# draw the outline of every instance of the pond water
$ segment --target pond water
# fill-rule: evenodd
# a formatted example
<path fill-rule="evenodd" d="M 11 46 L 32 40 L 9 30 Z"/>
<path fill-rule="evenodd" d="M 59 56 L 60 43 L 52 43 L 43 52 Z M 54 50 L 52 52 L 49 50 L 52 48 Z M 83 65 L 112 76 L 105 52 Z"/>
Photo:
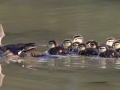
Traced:
<path fill-rule="evenodd" d="M 41 89 L 46 90 L 55 90 L 55 89 L 59 90 L 63 89 L 64 90 L 81 90 L 79 89 L 88 90 L 97 90 L 105 89 L 114 90 L 119 90 L 120 86 L 119 82 L 120 82 L 119 76 L 120 72 L 120 59 L 105 58 L 95 57 L 87 57 L 74 55 L 72 56 L 62 56 L 58 55 L 59 58 L 55 59 L 56 58 L 39 58 L 39 61 L 37 58 L 37 63 L 33 61 L 36 61 L 34 60 L 30 61 L 30 59 L 26 59 L 27 61 L 26 65 L 32 65 L 36 66 L 32 69 L 29 69 L 23 68 L 20 66 L 13 64 L 3 66 L 3 73 L 6 75 L 3 82 L 3 87 L 2 85 L 1 90 L 7 89 L 12 90 L 24 90 L 28 89 L 31 90 L 35 89 L 37 90 Z M 56 56 L 51 56 L 54 57 Z M 12 83 L 11 81 L 12 79 Z"/>
<path fill-rule="evenodd" d="M 57 41 L 60 46 L 63 40 L 67 38 L 72 38 L 76 34 L 81 34 L 84 38 L 84 42 L 90 39 L 96 40 L 100 43 L 104 43 L 107 38 L 112 36 L 119 40 L 120 31 L 119 33 L 120 27 L 120 16 L 119 18 L 120 12 L 120 4 L 119 0 L 0 0 L 0 21 L 3 25 L 4 30 L 6 34 L 2 41 L 3 44 L 17 43 L 28 42 L 34 42 L 40 44 L 46 45 L 48 41 L 53 39 Z M 74 55 L 72 56 L 61 56 L 56 59 L 52 58 L 46 59 L 43 58 L 39 60 L 39 67 L 35 68 L 35 70 L 29 70 L 25 68 L 20 67 L 16 65 L 3 65 L 3 74 L 5 74 L 5 79 L 4 77 L 3 85 L 0 90 L 120 90 L 120 80 L 119 76 L 120 72 L 120 68 L 119 59 L 109 59 L 94 57 L 90 57 L 78 56 Z M 42 46 L 37 48 L 42 52 L 48 49 Z"/>

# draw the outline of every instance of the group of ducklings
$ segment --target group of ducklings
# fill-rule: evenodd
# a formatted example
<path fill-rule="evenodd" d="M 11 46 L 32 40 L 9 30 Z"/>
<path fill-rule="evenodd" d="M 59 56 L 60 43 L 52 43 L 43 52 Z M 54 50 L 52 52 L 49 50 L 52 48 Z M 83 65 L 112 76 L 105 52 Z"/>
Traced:
<path fill-rule="evenodd" d="M 103 43 L 101 44 L 94 40 L 90 40 L 86 42 L 82 42 L 84 41 L 84 39 L 82 35 L 75 35 L 72 40 L 70 39 L 65 39 L 62 43 L 61 45 L 57 45 L 59 44 L 54 40 L 50 40 L 48 43 L 47 48 L 48 46 L 47 53 L 47 54 L 52 55 L 72 55 L 72 54 L 88 56 L 96 56 L 108 58 L 116 58 L 120 57 L 120 40 L 116 40 L 115 38 L 111 37 L 106 39 L 105 43 Z M 22 57 L 39 57 L 45 55 L 40 52 L 40 51 L 35 48 L 39 46 L 35 43 L 20 43 L 14 44 L 2 45 L 1 42 L 2 38 L 6 35 L 5 34 L 1 23 L 0 25 L 0 58 L 4 56 L 4 55 L 9 56 L 9 55 L 15 57 L 21 58 Z"/>
<path fill-rule="evenodd" d="M 70 39 L 65 39 L 61 45 L 58 45 L 56 41 L 54 40 L 49 41 L 48 44 L 48 49 L 47 53 L 51 55 L 65 55 L 70 54 L 70 55 L 74 54 L 78 55 L 91 56 L 97 56 L 107 58 L 119 58 L 120 56 L 120 40 L 116 40 L 115 38 L 111 37 L 106 39 L 105 43 L 103 43 L 101 44 L 94 40 L 90 40 L 84 43 L 83 40 L 83 39 L 82 35 L 75 35 L 72 40 Z"/>

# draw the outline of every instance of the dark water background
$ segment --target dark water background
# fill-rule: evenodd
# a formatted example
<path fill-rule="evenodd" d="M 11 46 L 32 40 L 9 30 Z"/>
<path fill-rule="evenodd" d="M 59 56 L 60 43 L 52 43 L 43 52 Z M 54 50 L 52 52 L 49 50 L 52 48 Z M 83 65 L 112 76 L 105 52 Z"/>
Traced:
<path fill-rule="evenodd" d="M 72 38 L 76 34 L 81 34 L 84 38 L 84 42 L 90 39 L 94 39 L 101 43 L 105 42 L 106 38 L 110 37 L 114 37 L 119 40 L 120 30 L 120 0 L 0 0 L 0 22 L 3 26 L 4 30 L 6 34 L 2 41 L 3 45 L 12 43 L 27 42 L 34 42 L 40 44 L 47 44 L 48 40 L 55 39 L 60 45 L 65 38 Z M 119 90 L 120 86 L 120 82 L 119 73 L 120 75 L 119 65 L 115 65 L 112 60 L 105 60 L 99 59 L 95 60 L 87 59 L 79 57 L 81 58 L 70 58 L 57 60 L 53 60 L 45 62 L 40 62 L 40 67 L 35 70 L 30 70 L 16 66 L 3 66 L 3 72 L 5 75 L 3 85 L 0 90 L 97 90 Z M 42 52 L 46 50 L 46 47 L 39 47 L 38 49 Z M 103 62 L 101 65 L 101 60 Z"/>

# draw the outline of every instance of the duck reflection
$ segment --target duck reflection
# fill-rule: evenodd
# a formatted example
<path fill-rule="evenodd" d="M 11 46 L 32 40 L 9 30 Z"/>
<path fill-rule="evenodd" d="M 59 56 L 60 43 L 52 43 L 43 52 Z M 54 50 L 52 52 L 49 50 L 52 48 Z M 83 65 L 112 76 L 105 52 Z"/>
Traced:
<path fill-rule="evenodd" d="M 46 61 L 47 65 L 52 66 L 57 66 L 70 67 L 75 67 L 86 68 L 88 63 L 88 62 L 85 56 L 81 56 L 71 57 L 69 56 L 67 57 L 63 59 L 64 58 L 59 58 L 55 60 L 47 61 L 47 63 Z"/>
<path fill-rule="evenodd" d="M 98 63 L 99 67 L 98 65 L 99 68 L 104 68 L 102 69 L 106 68 L 106 58 L 103 58 L 99 60 L 99 65 Z"/>
<path fill-rule="evenodd" d="M 61 58 L 57 58 L 53 60 L 48 60 L 44 62 L 40 62 L 42 66 L 43 65 L 58 67 L 69 67 L 73 68 L 75 67 L 84 69 L 82 68 L 89 68 L 87 69 L 92 68 L 99 68 L 103 69 L 110 68 L 120 69 L 120 59 L 118 58 L 109 58 L 95 57 L 88 57 L 84 56 L 80 55 L 82 56 L 78 55 L 72 55 L 74 56 L 70 55 L 71 56 L 67 55 L 69 56 L 61 56 Z"/>
<path fill-rule="evenodd" d="M 116 58 L 114 61 L 114 68 L 116 69 L 120 69 L 120 58 Z"/>

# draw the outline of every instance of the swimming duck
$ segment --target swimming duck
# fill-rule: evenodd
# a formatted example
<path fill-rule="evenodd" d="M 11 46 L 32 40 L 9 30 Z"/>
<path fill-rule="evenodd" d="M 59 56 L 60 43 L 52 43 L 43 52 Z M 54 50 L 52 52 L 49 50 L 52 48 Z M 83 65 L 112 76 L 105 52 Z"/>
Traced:
<path fill-rule="evenodd" d="M 85 43 L 87 44 L 89 48 L 94 48 L 98 49 L 99 44 L 98 43 L 98 42 L 94 40 L 90 40 Z"/>
<path fill-rule="evenodd" d="M 63 55 L 67 54 L 67 52 L 65 48 L 61 46 L 58 46 L 57 42 L 54 40 L 52 40 L 48 42 L 48 48 L 47 53 L 51 55 Z"/>
<path fill-rule="evenodd" d="M 111 49 L 105 44 L 101 44 L 98 49 L 99 49 L 99 56 L 98 54 L 99 57 L 110 58 L 115 58 L 119 57 L 119 55 L 115 50 Z"/>
<path fill-rule="evenodd" d="M 79 53 L 77 54 L 81 55 L 90 56 L 98 55 L 98 50 L 95 48 L 88 48 L 88 45 L 85 43 L 81 43 L 80 45 L 79 43 L 79 47 L 78 50 L 79 48 Z"/>
<path fill-rule="evenodd" d="M 78 54 L 78 50 L 79 52 L 78 48 L 80 43 L 78 42 L 74 42 L 74 44 L 73 42 L 71 46 L 72 48 L 70 52 L 70 54 Z"/>
<path fill-rule="evenodd" d="M 9 51 L 8 55 L 10 53 L 12 53 L 14 55 L 22 57 L 21 56 L 21 55 L 24 56 L 28 56 L 29 53 L 29 56 L 34 57 L 41 55 L 41 52 L 37 50 L 36 51 L 36 46 L 38 46 L 34 43 L 22 43 L 12 44 L 4 45 L 4 47 L 1 43 L 2 39 L 5 35 L 2 25 L 1 23 L 0 26 L 0 50 L 4 53 Z M 23 54 L 24 52 L 24 55 Z"/>
<path fill-rule="evenodd" d="M 70 39 L 65 39 L 62 44 L 61 46 L 68 51 L 68 54 L 72 49 L 71 44 L 72 46 L 72 40 Z"/>
<path fill-rule="evenodd" d="M 117 40 L 116 39 L 112 37 L 108 37 L 110 38 L 107 38 L 105 44 L 110 48 L 112 48 L 113 43 Z"/>
<path fill-rule="evenodd" d="M 50 40 L 48 43 L 47 47 L 48 49 L 53 48 L 59 45 L 58 44 L 55 40 Z"/>
<path fill-rule="evenodd" d="M 79 50 L 78 54 L 81 55 L 86 55 L 86 53 L 87 45 L 84 43 L 80 43 L 82 44 L 79 44 L 78 50 Z"/>
<path fill-rule="evenodd" d="M 116 52 L 120 53 L 120 40 L 118 40 L 114 42 L 112 46 L 113 46 L 113 48 Z"/>
<path fill-rule="evenodd" d="M 83 36 L 81 35 L 77 35 L 73 36 L 73 38 L 72 43 L 77 42 L 82 43 L 83 41 Z"/>

